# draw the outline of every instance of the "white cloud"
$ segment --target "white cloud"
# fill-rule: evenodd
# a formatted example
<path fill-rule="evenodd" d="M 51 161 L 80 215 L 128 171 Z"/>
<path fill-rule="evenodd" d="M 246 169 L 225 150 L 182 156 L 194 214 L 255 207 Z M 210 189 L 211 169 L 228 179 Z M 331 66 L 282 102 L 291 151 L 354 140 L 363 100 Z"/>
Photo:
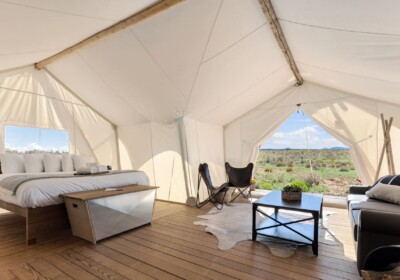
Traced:
<path fill-rule="evenodd" d="M 285 133 L 281 132 L 278 132 L 274 133 L 273 137 L 276 139 L 284 139 L 286 137 Z"/>
<path fill-rule="evenodd" d="M 287 148 L 298 149 L 307 149 L 308 147 L 311 149 L 320 149 L 340 146 L 341 148 L 345 145 L 334 138 L 330 135 L 325 132 L 319 127 L 316 125 L 312 125 L 292 131 L 288 132 L 277 132 L 264 142 L 261 148 L 266 148 L 283 149 Z M 307 137 L 305 136 L 307 131 Z"/>
<path fill-rule="evenodd" d="M 68 152 L 69 148 L 65 146 L 61 147 L 53 147 L 47 146 L 47 147 L 40 145 L 36 143 L 31 143 L 23 147 L 18 147 L 12 146 L 8 143 L 5 143 L 5 148 L 9 150 L 15 150 L 21 153 L 25 153 L 29 151 L 36 150 L 47 152 Z"/>

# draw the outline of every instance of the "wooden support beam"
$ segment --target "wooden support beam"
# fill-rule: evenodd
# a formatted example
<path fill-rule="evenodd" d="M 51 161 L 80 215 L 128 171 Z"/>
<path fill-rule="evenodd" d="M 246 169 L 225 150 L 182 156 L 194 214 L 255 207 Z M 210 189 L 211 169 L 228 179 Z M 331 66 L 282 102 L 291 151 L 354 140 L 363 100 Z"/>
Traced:
<path fill-rule="evenodd" d="M 387 158 L 388 162 L 389 174 L 391 175 L 395 175 L 395 171 L 393 155 L 392 147 L 391 143 L 390 130 L 393 121 L 393 117 L 391 117 L 389 121 L 387 120 L 385 120 L 386 133 L 385 134 L 387 146 L 386 149 Z M 383 114 L 382 117 L 383 119 Z"/>
<path fill-rule="evenodd" d="M 259 0 L 262 9 L 269 23 L 273 33 L 286 59 L 289 64 L 294 75 L 297 81 L 298 86 L 299 85 L 303 84 L 303 79 L 298 69 L 293 57 L 282 30 L 277 17 L 270 0 Z"/>
<path fill-rule="evenodd" d="M 390 118 L 389 121 L 384 119 L 383 113 L 382 115 L 381 113 L 381 118 L 382 128 L 384 135 L 384 142 L 380 156 L 375 176 L 375 180 L 376 182 L 379 177 L 379 175 L 383 161 L 384 156 L 386 151 L 388 169 L 389 175 L 395 175 L 395 169 L 393 155 L 391 144 L 390 131 L 393 121 L 393 117 Z"/>
<path fill-rule="evenodd" d="M 163 0 L 151 6 L 103 30 L 95 34 L 72 46 L 62 51 L 35 64 L 35 68 L 39 70 L 43 68 L 47 65 L 53 62 L 78 50 L 94 43 L 108 36 L 118 32 L 127 28 L 130 26 L 142 21 L 163 11 L 164 11 L 173 6 L 184 1 L 185 0 Z"/>

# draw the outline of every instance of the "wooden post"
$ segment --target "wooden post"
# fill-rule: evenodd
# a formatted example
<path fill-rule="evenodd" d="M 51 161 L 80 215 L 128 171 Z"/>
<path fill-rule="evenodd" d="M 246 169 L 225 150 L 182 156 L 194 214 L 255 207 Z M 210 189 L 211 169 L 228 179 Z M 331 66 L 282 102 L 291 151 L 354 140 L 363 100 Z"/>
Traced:
<path fill-rule="evenodd" d="M 395 168 L 394 164 L 393 153 L 391 143 L 390 131 L 393 121 L 393 117 L 390 118 L 389 121 L 384 119 L 384 117 L 382 113 L 381 115 L 381 119 L 382 127 L 384 135 L 384 142 L 379 160 L 377 168 L 375 177 L 375 181 L 378 179 L 381 168 L 383 162 L 383 158 L 386 151 L 386 153 L 388 168 L 389 175 L 395 175 Z"/>
<path fill-rule="evenodd" d="M 393 155 L 392 153 L 391 140 L 389 132 L 388 132 L 386 136 L 387 142 L 386 140 L 387 145 L 386 149 L 386 153 L 388 164 L 389 171 L 390 175 L 395 175 L 394 168 Z M 385 120 L 385 123 L 387 129 L 390 126 L 391 126 L 392 121 L 392 117 L 390 120 L 390 124 L 389 124 L 388 120 Z"/>

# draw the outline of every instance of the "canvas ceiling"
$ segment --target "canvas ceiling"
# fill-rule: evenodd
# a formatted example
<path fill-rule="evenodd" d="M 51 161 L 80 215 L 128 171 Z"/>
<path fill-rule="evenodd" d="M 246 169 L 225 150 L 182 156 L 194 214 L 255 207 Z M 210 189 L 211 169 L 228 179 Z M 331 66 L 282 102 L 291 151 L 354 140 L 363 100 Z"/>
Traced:
<path fill-rule="evenodd" d="M 377 152 L 382 146 L 378 116 L 381 112 L 399 119 L 396 108 L 400 103 L 400 21 L 398 15 L 400 5 L 399 1 L 347 0 L 328 1 L 314 0 L 276 0 L 272 2 L 288 44 L 305 83 L 300 88 L 294 88 L 295 79 L 280 49 L 257 0 L 187 0 L 165 11 L 60 59 L 46 66 L 47 70 L 72 93 L 78 95 L 91 107 L 117 126 L 122 167 L 144 169 L 153 183 L 162 186 L 160 198 L 181 201 L 193 194 L 197 184 L 196 169 L 199 162 L 210 161 L 217 184 L 224 180 L 223 164 L 226 159 L 241 164 L 254 159 L 254 147 L 277 128 L 294 109 L 296 102 L 321 105 L 303 106 L 308 114 L 337 137 L 352 147 L 352 152 L 359 174 L 366 183 L 371 183 L 377 164 Z M 0 71 L 7 75 L 9 69 L 32 65 L 151 5 L 157 1 L 105 1 L 49 1 L 8 0 L 0 2 Z M 334 96 L 349 96 L 357 100 L 357 104 L 349 103 L 339 116 L 329 113 L 328 108 L 339 106 Z M 356 129 L 364 119 L 370 124 L 373 137 L 367 144 L 356 143 L 366 133 Z M 264 121 L 254 126 L 242 127 L 255 112 Z M 82 123 L 82 130 L 90 130 L 90 121 L 83 117 L 76 123 Z M 95 134 L 88 137 L 89 146 L 97 147 Z M 241 123 L 241 133 L 231 129 L 236 123 Z M 101 152 L 116 154 L 116 148 Z M 259 110 L 261 105 L 272 110 Z"/>

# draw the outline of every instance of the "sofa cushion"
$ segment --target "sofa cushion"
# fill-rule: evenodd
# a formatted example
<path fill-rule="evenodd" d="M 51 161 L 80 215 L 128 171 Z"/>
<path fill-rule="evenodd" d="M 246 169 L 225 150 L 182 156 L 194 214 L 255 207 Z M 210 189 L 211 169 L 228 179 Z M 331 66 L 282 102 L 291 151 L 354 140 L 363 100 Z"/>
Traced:
<path fill-rule="evenodd" d="M 359 217 L 361 210 L 354 210 L 349 212 L 351 213 L 350 218 L 351 227 L 353 230 L 353 235 L 354 241 L 357 241 L 357 237 L 358 227 Z"/>
<path fill-rule="evenodd" d="M 368 197 L 377 199 L 393 203 L 400 205 L 400 186 L 391 183 L 387 184 L 380 182 L 368 191 L 367 190 L 366 194 Z M 392 179 L 395 180 L 396 178 Z"/>
<path fill-rule="evenodd" d="M 348 204 L 353 201 L 367 201 L 368 199 L 369 198 L 365 195 L 359 194 L 349 194 L 347 197 Z"/>
<path fill-rule="evenodd" d="M 369 199 L 366 201 L 357 201 L 351 202 L 348 207 L 352 210 L 359 210 L 366 209 L 378 211 L 389 212 L 400 213 L 400 209 L 399 205 L 385 202 L 373 199 Z"/>
<path fill-rule="evenodd" d="M 365 195 L 349 195 L 348 207 L 349 211 L 349 215 L 351 226 L 353 230 L 354 240 L 357 241 L 357 237 L 358 225 L 359 221 L 358 218 L 362 209 L 366 209 L 387 212 L 391 212 L 400 213 L 400 209 L 399 205 L 394 204 L 374 199 L 369 198 Z"/>
<path fill-rule="evenodd" d="M 369 198 L 364 194 L 365 195 L 357 194 L 349 194 L 347 197 L 347 208 L 350 209 L 350 206 L 349 206 L 351 202 L 354 202 L 365 201 Z"/>
<path fill-rule="evenodd" d="M 359 222 L 358 218 L 361 210 L 357 207 L 357 206 L 360 202 L 365 201 L 369 198 L 364 195 L 352 195 L 350 196 L 354 199 L 350 201 L 348 201 L 349 217 L 351 227 L 353 231 L 353 235 L 354 241 L 357 241 L 358 224 Z"/>

